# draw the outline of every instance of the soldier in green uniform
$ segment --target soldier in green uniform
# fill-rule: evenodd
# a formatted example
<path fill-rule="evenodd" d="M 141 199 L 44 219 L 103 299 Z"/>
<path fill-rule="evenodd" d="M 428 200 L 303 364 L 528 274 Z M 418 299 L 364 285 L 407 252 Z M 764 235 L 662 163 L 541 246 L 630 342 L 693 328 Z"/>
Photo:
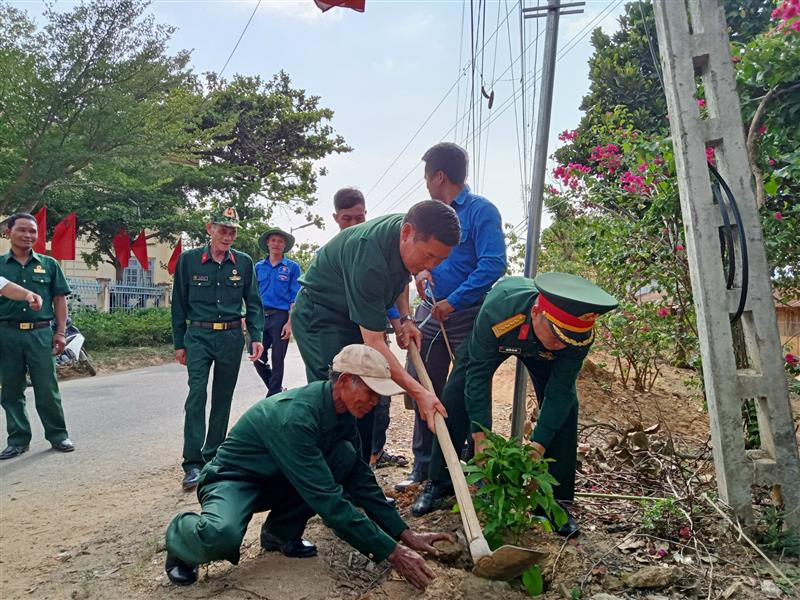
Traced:
<path fill-rule="evenodd" d="M 328 366 L 334 355 L 348 344 L 363 343 L 376 349 L 386 358 L 391 368 L 393 380 L 415 400 L 432 430 L 435 409 L 445 414 L 440 401 L 409 375 L 385 343 L 386 310 L 395 304 L 400 313 L 402 335 L 420 345 L 422 335 L 411 318 L 408 291 L 410 274 L 431 269 L 444 260 L 460 238 L 460 227 L 457 215 L 452 208 L 438 201 L 426 200 L 413 206 L 406 215 L 398 214 L 383 216 L 343 230 L 324 246 L 300 281 L 303 287 L 297 297 L 292 314 L 293 332 L 306 368 L 308 382 L 325 379 Z M 370 439 L 363 441 L 369 447 Z"/>
<path fill-rule="evenodd" d="M 64 351 L 67 314 L 66 296 L 72 293 L 60 267 L 54 259 L 32 251 L 38 235 L 36 218 L 26 213 L 17 213 L 8 219 L 8 234 L 12 249 L 0 257 L 0 277 L 33 293 L 34 298 L 16 299 L 0 297 L 0 369 L 3 383 L 0 399 L 7 418 L 8 445 L 0 455 L 0 459 L 9 459 L 20 455 L 28 450 L 32 434 L 25 406 L 26 373 L 30 373 L 34 391 L 35 405 L 44 428 L 46 438 L 54 449 L 63 452 L 73 452 L 74 446 L 68 437 L 56 374 L 54 356 Z M 55 333 L 51 327 L 51 320 L 55 320 Z"/>
<path fill-rule="evenodd" d="M 235 209 L 227 208 L 206 226 L 209 237 L 208 245 L 182 253 L 176 268 L 172 298 L 172 326 L 176 361 L 187 367 L 189 391 L 185 404 L 183 467 L 185 474 L 182 485 L 187 492 L 197 486 L 201 467 L 213 457 L 226 435 L 232 399 L 239 371 L 244 340 L 241 321 L 244 316 L 252 343 L 248 358 L 253 362 L 262 354 L 263 313 L 252 258 L 231 248 L 240 225 Z M 208 380 L 212 365 L 214 369 L 208 430 L 206 435 L 205 412 Z"/>
<path fill-rule="evenodd" d="M 490 291 L 479 313 L 471 336 L 458 352 L 457 365 L 443 390 L 443 401 L 449 415 L 447 424 L 455 448 L 462 448 L 470 431 L 478 453 L 485 436 L 480 426 L 491 427 L 491 384 L 495 370 L 510 356 L 518 356 L 531 376 L 540 408 L 539 417 L 531 437 L 538 454 L 554 460 L 549 469 L 559 484 L 553 488 L 555 499 L 568 503 L 574 499 L 578 414 L 576 380 L 593 341 L 595 319 L 619 305 L 615 299 L 595 284 L 579 276 L 562 273 L 544 273 L 532 280 L 522 277 L 510 277 L 503 280 Z M 437 507 L 442 499 L 453 493 L 440 447 L 435 442 L 428 481 L 412 509 L 416 517 L 425 514 Z M 563 536 L 577 533 L 577 525 L 570 515 L 568 522 L 559 531 Z"/>
<path fill-rule="evenodd" d="M 301 558 L 316 555 L 316 546 L 301 538 L 307 522 L 315 513 L 344 540 L 376 563 L 388 559 L 398 572 L 416 586 L 423 589 L 434 577 L 418 552 L 435 554 L 434 541 L 453 538 L 445 533 L 415 534 L 386 500 L 372 472 L 357 450 L 359 443 L 355 420 L 374 408 L 380 395 L 394 395 L 401 390 L 392 380 L 388 363 L 377 350 L 361 344 L 347 346 L 333 358 L 327 379 L 267 397 L 250 408 L 237 422 L 213 459 L 202 471 L 198 492 L 202 513 L 182 512 L 169 525 L 166 535 L 166 571 L 171 582 L 183 586 L 197 581 L 197 565 L 215 560 L 239 561 L 240 546 L 253 513 L 270 510 L 261 530 L 260 543 L 266 551 L 278 551 L 286 556 Z"/>

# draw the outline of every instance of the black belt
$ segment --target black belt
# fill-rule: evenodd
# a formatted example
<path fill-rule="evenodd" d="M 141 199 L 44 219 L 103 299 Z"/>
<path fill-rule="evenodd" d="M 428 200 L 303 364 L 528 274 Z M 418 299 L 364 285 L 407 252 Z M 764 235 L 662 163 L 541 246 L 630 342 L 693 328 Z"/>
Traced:
<path fill-rule="evenodd" d="M 263 307 L 265 316 L 271 316 L 280 313 L 286 313 L 289 311 L 286 309 L 277 309 L 268 307 L 264 306 L 266 307 Z"/>
<path fill-rule="evenodd" d="M 241 328 L 242 326 L 241 320 L 235 320 L 237 321 L 223 322 L 190 321 L 190 326 L 215 330 L 216 331 L 221 331 Z"/>
<path fill-rule="evenodd" d="M 48 327 L 51 325 L 50 321 L 27 322 L 7 321 L 0 321 L 0 326 L 12 328 L 22 330 L 31 330 L 43 328 Z"/>

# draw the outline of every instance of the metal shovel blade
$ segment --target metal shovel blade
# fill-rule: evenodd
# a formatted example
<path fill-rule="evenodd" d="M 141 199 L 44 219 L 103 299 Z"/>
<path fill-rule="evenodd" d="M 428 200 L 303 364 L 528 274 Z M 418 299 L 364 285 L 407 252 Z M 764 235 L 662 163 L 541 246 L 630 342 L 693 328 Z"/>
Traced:
<path fill-rule="evenodd" d="M 490 554 L 482 557 L 477 561 L 472 572 L 477 576 L 489 579 L 507 581 L 519 576 L 530 567 L 542 561 L 547 557 L 548 553 L 511 545 L 504 545 L 494 551 Z"/>

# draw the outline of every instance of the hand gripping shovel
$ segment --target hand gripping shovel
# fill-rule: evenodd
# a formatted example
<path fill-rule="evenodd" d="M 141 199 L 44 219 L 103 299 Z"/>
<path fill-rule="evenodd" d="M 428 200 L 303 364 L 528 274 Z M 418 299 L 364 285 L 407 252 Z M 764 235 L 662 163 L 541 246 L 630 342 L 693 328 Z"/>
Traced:
<path fill-rule="evenodd" d="M 467 483 L 463 473 L 459 459 L 451 440 L 444 418 L 437 412 L 435 416 L 436 434 L 448 468 L 459 506 L 463 524 L 474 566 L 473 573 L 484 578 L 500 580 L 510 580 L 520 575 L 531 566 L 542 561 L 549 554 L 512 545 L 503 545 L 492 553 L 484 536 L 474 508 Z M 410 341 L 408 351 L 422 385 L 432 393 L 433 387 L 415 343 Z"/>

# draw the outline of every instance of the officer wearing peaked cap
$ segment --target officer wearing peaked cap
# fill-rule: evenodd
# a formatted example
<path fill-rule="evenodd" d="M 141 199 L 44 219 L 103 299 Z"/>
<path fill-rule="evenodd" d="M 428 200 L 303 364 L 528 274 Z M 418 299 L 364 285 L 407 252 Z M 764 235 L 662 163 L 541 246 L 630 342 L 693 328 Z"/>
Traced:
<path fill-rule="evenodd" d="M 182 253 L 176 268 L 172 298 L 172 326 L 176 360 L 187 367 L 189 392 L 185 405 L 183 460 L 184 478 L 182 484 L 185 491 L 196 488 L 201 467 L 213 457 L 226 435 L 232 398 L 238 375 L 244 343 L 241 320 L 244 316 L 252 342 L 250 360 L 255 361 L 262 353 L 262 334 L 264 320 L 253 263 L 250 256 L 231 247 L 237 235 L 239 220 L 235 208 L 229 207 L 218 214 L 205 226 L 210 239 L 208 245 Z M 208 378 L 213 365 L 214 372 L 208 429 L 205 422 Z"/>
<path fill-rule="evenodd" d="M 531 437 L 534 446 L 541 455 L 555 460 L 550 465 L 551 473 L 559 483 L 554 489 L 555 499 L 570 503 L 574 496 L 577 443 L 578 407 L 576 380 L 594 339 L 594 324 L 599 316 L 617 307 L 618 301 L 595 284 L 579 276 L 565 273 L 543 273 L 534 280 L 522 277 L 509 277 L 497 284 L 489 293 L 478 315 L 470 338 L 463 344 L 456 357 L 456 366 L 445 387 L 442 399 L 448 413 L 447 424 L 454 446 L 461 449 L 470 431 L 478 452 L 485 436 L 480 426 L 491 427 L 491 384 L 495 370 L 510 356 L 517 356 L 526 367 L 532 379 L 540 408 L 539 417 Z M 413 507 L 413 513 L 418 516 L 434 510 L 452 490 L 440 447 L 435 441 L 428 482 Z M 579 530 L 572 516 L 559 531 L 562 535 L 573 535 Z"/>

